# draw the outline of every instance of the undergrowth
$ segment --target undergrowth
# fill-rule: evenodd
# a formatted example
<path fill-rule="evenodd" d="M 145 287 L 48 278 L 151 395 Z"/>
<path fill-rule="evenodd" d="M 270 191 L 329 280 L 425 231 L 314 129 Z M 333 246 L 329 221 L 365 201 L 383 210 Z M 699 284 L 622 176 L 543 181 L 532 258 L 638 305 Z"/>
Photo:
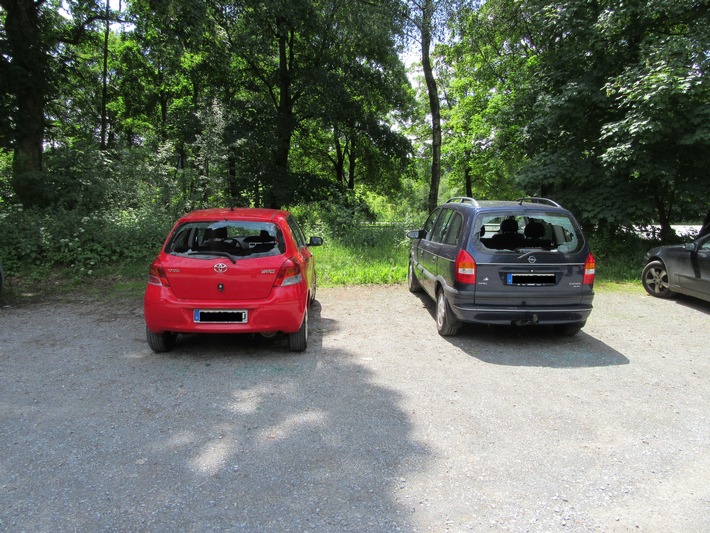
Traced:
<path fill-rule="evenodd" d="M 174 221 L 167 213 L 126 211 L 119 213 L 97 212 L 87 217 L 68 211 L 45 212 L 16 209 L 5 213 L 0 220 L 0 254 L 6 277 L 5 296 L 14 293 L 72 290 L 76 289 L 140 293 L 144 288 L 148 267 Z M 319 217 L 303 212 L 297 214 L 308 237 L 317 235 L 325 238 L 324 246 L 311 248 L 316 260 L 319 287 L 366 284 L 393 284 L 405 282 L 408 262 L 409 240 L 406 235 L 407 230 L 418 228 L 419 222 L 376 223 L 370 220 L 370 214 L 353 211 L 332 217 Z M 598 264 L 596 279 L 599 287 L 612 287 L 616 284 L 638 284 L 644 256 L 647 250 L 661 243 L 630 234 L 609 236 L 592 235 L 589 242 Z"/>

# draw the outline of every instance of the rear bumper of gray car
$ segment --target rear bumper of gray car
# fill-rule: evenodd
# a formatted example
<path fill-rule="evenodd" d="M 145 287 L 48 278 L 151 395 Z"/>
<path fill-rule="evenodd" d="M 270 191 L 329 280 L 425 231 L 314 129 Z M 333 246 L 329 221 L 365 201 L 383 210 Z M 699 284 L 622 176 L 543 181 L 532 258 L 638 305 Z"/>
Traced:
<path fill-rule="evenodd" d="M 571 303 L 569 299 L 558 302 L 547 301 L 545 305 L 540 305 L 533 302 L 523 305 L 510 305 L 510 301 L 497 303 L 488 301 L 484 304 L 471 303 L 473 299 L 469 295 L 454 292 L 446 295 L 453 314 L 462 322 L 504 325 L 550 325 L 584 323 L 591 313 L 593 294 L 584 297 L 581 302 L 578 295 Z"/>

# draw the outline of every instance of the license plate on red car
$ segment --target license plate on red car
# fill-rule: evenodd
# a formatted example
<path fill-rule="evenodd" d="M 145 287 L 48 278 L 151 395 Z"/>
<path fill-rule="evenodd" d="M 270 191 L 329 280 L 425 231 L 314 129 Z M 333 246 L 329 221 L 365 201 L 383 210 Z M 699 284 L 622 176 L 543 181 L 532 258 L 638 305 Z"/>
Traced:
<path fill-rule="evenodd" d="M 193 313 L 193 318 L 195 323 L 235 323 L 239 324 L 248 322 L 248 310 L 200 310 L 196 309 Z"/>

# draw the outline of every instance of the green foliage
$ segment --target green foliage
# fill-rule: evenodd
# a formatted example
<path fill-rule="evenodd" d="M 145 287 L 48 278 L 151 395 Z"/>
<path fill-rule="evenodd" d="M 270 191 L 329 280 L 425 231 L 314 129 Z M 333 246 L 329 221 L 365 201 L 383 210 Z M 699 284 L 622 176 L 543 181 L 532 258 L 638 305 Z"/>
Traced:
<path fill-rule="evenodd" d="M 599 233 L 591 234 L 590 245 L 596 260 L 596 279 L 600 281 L 623 282 L 629 282 L 640 283 L 641 271 L 644 265 L 644 256 L 648 250 L 661 244 L 660 241 L 645 239 L 634 233 L 626 232 L 613 235 Z"/>
<path fill-rule="evenodd" d="M 619 228 L 633 224 L 659 223 L 667 236 L 671 221 L 701 213 L 708 208 L 702 198 L 708 194 L 706 170 L 710 161 L 710 137 L 707 125 L 710 111 L 710 85 L 707 79 L 710 7 L 691 0 L 670 1 L 584 2 L 569 0 L 552 4 L 542 0 L 488 0 L 479 11 L 463 11 L 454 30 L 457 40 L 440 50 L 450 70 L 450 134 L 447 151 L 456 167 L 480 174 L 489 182 L 499 173 L 509 185 L 512 176 L 526 193 L 552 197 L 571 209 L 585 225 Z"/>
<path fill-rule="evenodd" d="M 163 213 L 154 211 L 125 210 L 116 212 L 98 210 L 89 216 L 78 210 L 71 211 L 62 208 L 42 210 L 37 208 L 25 210 L 19 207 L 7 209 L 0 219 L 0 254 L 6 274 L 12 276 L 42 276 L 57 268 L 70 268 L 73 275 L 79 278 L 92 275 L 99 270 L 111 265 L 140 262 L 147 264 L 157 252 L 174 220 Z"/>
<path fill-rule="evenodd" d="M 60 272 L 66 282 L 93 279 L 103 276 L 122 276 L 122 283 L 136 292 L 142 290 L 147 267 L 156 254 L 175 218 L 164 210 L 132 209 L 99 211 L 87 216 L 77 211 L 26 209 L 16 208 L 7 209 L 0 219 L 0 254 L 7 275 L 20 285 L 30 280 L 41 281 Z M 406 277 L 410 242 L 405 233 L 421 225 L 425 212 L 415 216 L 416 221 L 406 220 L 398 222 L 366 222 L 375 211 L 412 217 L 380 199 L 367 211 L 334 210 L 324 214 L 310 205 L 294 209 L 307 235 L 319 235 L 325 237 L 325 245 L 311 249 L 316 257 L 319 286 L 403 283 Z M 597 259 L 597 279 L 601 282 L 638 282 L 644 254 L 659 242 L 642 238 L 633 233 L 611 234 L 593 233 L 591 237 L 591 248 Z"/>

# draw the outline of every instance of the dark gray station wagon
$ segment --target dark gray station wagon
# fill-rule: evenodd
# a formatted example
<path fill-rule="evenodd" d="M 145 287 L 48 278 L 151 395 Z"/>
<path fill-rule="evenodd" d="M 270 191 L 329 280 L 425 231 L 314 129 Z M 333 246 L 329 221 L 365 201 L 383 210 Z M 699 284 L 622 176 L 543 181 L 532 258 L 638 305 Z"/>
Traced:
<path fill-rule="evenodd" d="M 431 213 L 422 229 L 407 233 L 412 240 L 408 276 L 409 290 L 415 292 L 423 290 L 436 301 L 436 326 L 442 336 L 455 335 L 462 322 L 508 325 L 550 325 L 564 334 L 576 334 L 584 325 L 592 309 L 595 260 L 579 225 L 572 214 L 553 201 L 541 198 L 525 198 L 514 201 L 477 201 L 471 198 L 451 198 Z"/>

